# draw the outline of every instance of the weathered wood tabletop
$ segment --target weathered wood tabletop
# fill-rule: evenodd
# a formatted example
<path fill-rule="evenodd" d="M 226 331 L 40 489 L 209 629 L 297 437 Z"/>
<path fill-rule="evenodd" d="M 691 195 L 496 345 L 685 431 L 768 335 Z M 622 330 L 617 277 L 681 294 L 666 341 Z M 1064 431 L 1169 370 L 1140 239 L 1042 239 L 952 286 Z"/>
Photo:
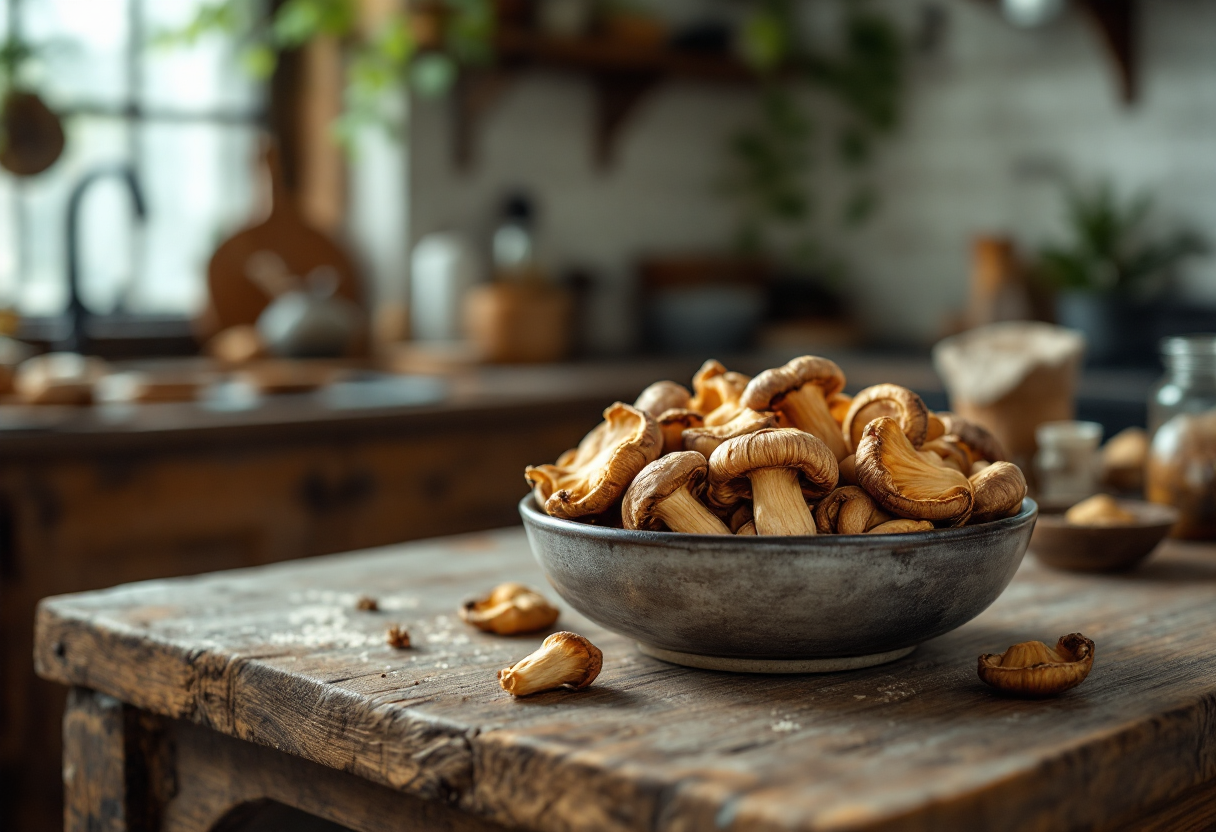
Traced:
<path fill-rule="evenodd" d="M 641 656 L 631 644 L 566 610 L 557 626 L 584 634 L 604 650 L 604 670 L 592 688 L 514 700 L 499 688 L 494 673 L 533 650 L 542 636 L 503 638 L 468 629 L 455 614 L 459 601 L 506 578 L 544 585 L 521 530 L 509 530 L 195 578 L 150 582 L 44 601 L 39 611 L 36 662 L 44 677 L 107 694 L 136 709 L 255 743 L 494 823 L 544 830 L 757 829 L 979 829 L 1206 828 L 1216 813 L 1216 547 L 1170 543 L 1143 569 L 1124 576 L 1088 576 L 1049 571 L 1029 557 L 1007 592 L 981 617 L 893 664 L 857 672 L 817 676 L 748 676 L 683 669 Z M 1087 683 L 1055 700 L 1023 701 L 996 696 L 976 678 L 976 656 L 1031 638 L 1048 640 L 1078 630 L 1096 641 L 1096 662 Z M 416 646 L 398 651 L 383 643 L 387 623 L 406 624 Z M 357 596 L 378 597 L 380 611 L 357 611 Z"/>

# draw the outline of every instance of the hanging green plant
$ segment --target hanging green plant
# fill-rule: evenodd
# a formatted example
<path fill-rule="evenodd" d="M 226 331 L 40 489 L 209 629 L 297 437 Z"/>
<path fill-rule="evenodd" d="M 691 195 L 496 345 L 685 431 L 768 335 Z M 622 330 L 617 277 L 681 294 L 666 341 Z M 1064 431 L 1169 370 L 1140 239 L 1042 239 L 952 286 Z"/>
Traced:
<path fill-rule="evenodd" d="M 736 246 L 743 251 L 804 267 L 837 270 L 835 256 L 820 242 L 812 224 L 818 206 L 813 199 L 815 167 L 823 155 L 822 142 L 830 142 L 836 160 L 855 179 L 846 198 L 836 210 L 836 222 L 846 228 L 857 228 L 873 215 L 879 205 L 878 192 L 864 175 L 880 140 L 894 132 L 899 125 L 903 98 L 905 51 L 899 30 L 889 18 L 855 1 L 842 0 L 841 30 L 835 52 L 812 49 L 800 37 L 795 0 L 759 0 L 742 28 L 741 54 L 761 79 L 762 87 L 758 120 L 736 132 L 729 140 L 725 194 L 735 202 L 738 216 Z M 819 128 L 804 102 L 807 97 L 833 110 L 831 131 Z"/>
<path fill-rule="evenodd" d="M 26 41 L 11 37 L 0 44 L 0 166 L 15 175 L 25 177 L 37 175 L 51 167 L 61 157 L 65 144 L 65 136 L 61 120 L 45 102 L 40 94 L 26 79 L 24 69 L 35 55 L 35 48 Z"/>
<path fill-rule="evenodd" d="M 424 96 L 444 95 L 456 81 L 459 66 L 484 63 L 490 58 L 493 21 L 490 0 L 429 0 L 385 13 L 370 27 L 360 18 L 358 0 L 286 0 L 269 11 L 246 0 L 218 0 L 200 7 L 191 21 L 181 29 L 161 35 L 157 40 L 166 44 L 190 44 L 207 35 L 220 32 L 236 41 L 244 66 L 257 78 L 267 78 L 273 73 L 283 52 L 300 48 L 321 37 L 342 41 L 347 57 L 347 76 L 343 112 L 333 127 L 339 139 L 349 139 L 364 126 L 379 124 L 399 133 L 401 126 L 391 93 L 404 89 L 407 84 Z"/>

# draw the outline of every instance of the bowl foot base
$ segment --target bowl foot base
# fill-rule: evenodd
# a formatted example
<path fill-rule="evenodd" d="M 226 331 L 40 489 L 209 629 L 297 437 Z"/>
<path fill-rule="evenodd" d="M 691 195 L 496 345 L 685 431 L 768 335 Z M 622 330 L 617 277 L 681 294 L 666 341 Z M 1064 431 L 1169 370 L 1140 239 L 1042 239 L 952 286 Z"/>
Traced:
<path fill-rule="evenodd" d="M 669 650 L 648 645 L 638 642 L 637 647 L 643 654 L 660 660 L 693 668 L 743 673 L 784 674 L 825 673 L 862 669 L 894 661 L 909 655 L 916 645 L 891 651 L 861 656 L 808 659 L 760 659 L 710 656 Z"/>

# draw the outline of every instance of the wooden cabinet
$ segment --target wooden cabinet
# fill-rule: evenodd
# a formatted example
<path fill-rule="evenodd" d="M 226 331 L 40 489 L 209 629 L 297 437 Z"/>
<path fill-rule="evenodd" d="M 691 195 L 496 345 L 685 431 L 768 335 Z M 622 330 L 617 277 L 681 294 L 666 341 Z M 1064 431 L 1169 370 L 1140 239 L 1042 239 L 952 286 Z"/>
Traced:
<path fill-rule="evenodd" d="M 64 706 L 62 690 L 34 678 L 31 659 L 33 615 L 37 599 L 50 595 L 95 589 L 132 581 L 223 570 L 517 523 L 516 503 L 527 492 L 522 473 L 526 464 L 549 460 L 576 443 L 599 418 L 605 396 L 591 395 L 556 402 L 432 409 L 386 416 L 321 420 L 306 426 L 230 426 L 217 430 L 162 431 L 144 436 L 98 434 L 87 441 L 79 437 L 0 445 L 0 668 L 4 682 L 0 689 L 0 828 L 49 829 L 59 826 L 59 722 Z"/>

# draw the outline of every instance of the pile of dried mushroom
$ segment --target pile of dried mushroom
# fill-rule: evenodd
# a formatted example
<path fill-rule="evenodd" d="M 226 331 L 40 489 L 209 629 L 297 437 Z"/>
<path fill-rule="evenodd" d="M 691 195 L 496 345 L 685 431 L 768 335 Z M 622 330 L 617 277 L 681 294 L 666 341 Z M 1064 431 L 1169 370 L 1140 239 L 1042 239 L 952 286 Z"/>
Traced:
<path fill-rule="evenodd" d="M 837 364 L 825 358 L 804 356 L 753 377 L 726 370 L 718 361 L 708 360 L 694 377 L 692 391 L 673 381 L 660 381 L 645 389 L 632 406 L 617 401 L 604 412 L 604 421 L 553 464 L 528 467 L 526 476 L 540 505 L 552 516 L 626 528 L 705 534 L 784 535 L 898 533 L 986 522 L 1016 514 L 1026 493 L 1026 480 L 988 431 L 953 414 L 931 412 L 914 392 L 895 384 L 878 384 L 850 397 L 842 393 L 846 379 Z"/>

